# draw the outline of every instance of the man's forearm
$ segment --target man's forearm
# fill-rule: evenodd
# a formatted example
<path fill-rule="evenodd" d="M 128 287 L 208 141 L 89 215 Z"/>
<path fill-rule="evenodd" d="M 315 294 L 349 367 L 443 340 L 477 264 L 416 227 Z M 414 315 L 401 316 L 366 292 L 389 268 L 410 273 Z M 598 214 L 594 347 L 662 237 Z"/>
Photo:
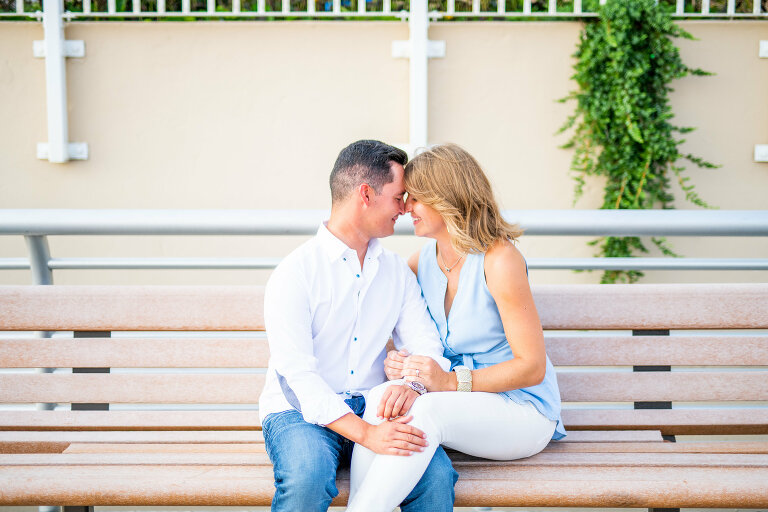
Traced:
<path fill-rule="evenodd" d="M 326 425 L 326 427 L 354 442 L 360 444 L 364 444 L 367 432 L 371 425 L 352 413 L 349 413 Z"/>

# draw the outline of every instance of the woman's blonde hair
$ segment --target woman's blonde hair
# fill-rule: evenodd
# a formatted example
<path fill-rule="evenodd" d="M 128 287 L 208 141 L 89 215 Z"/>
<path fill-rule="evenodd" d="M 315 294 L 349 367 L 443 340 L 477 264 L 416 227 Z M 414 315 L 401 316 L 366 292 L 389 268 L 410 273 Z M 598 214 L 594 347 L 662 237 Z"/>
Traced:
<path fill-rule="evenodd" d="M 494 196 L 490 183 L 477 161 L 464 149 L 455 144 L 446 144 L 433 147 L 419 154 L 407 163 L 404 176 L 406 189 L 409 195 L 436 210 L 447 225 L 453 247 L 459 254 L 478 253 L 485 252 L 496 242 L 504 239 L 515 240 L 523 234 L 518 225 L 513 225 L 504 220 Z"/>

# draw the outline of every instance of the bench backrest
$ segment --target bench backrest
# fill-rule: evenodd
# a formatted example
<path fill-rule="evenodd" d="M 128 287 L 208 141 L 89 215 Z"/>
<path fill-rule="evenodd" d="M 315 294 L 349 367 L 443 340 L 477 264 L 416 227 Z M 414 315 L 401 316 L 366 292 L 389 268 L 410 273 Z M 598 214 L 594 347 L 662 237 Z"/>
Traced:
<path fill-rule="evenodd" d="M 74 335 L 39 338 L 12 336 L 0 340 L 0 367 L 19 370 L 0 373 L 0 403 L 111 404 L 108 411 L 5 411 L 0 414 L 0 429 L 231 429 L 244 430 L 258 428 L 257 402 L 269 353 L 263 330 L 263 287 L 160 286 L 138 287 L 90 286 L 0 286 L 0 331 L 74 331 Z M 768 367 L 768 334 L 752 330 L 768 329 L 768 284 L 677 285 L 547 285 L 534 287 L 534 296 L 547 337 L 547 350 L 558 372 L 566 426 L 572 430 L 659 429 L 666 434 L 768 433 L 768 371 L 761 367 Z M 60 368 L 54 373 L 30 373 L 27 368 Z M 223 409 L 212 415 L 209 403 Z"/>

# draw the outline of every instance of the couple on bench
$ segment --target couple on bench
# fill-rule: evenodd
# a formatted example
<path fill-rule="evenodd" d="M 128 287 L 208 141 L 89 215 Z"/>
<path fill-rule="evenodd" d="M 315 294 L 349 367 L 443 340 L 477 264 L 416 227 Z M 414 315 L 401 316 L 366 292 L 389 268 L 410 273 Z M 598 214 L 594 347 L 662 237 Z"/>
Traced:
<path fill-rule="evenodd" d="M 336 494 L 336 468 L 351 463 L 349 511 L 390 512 L 399 505 L 404 512 L 453 511 L 455 472 L 442 446 L 483 458 L 507 460 L 531 456 L 565 433 L 560 417 L 560 398 L 554 369 L 546 354 L 542 330 L 528 283 L 526 262 L 513 243 L 522 231 L 503 220 L 488 180 L 474 157 L 452 143 L 428 149 L 409 161 L 403 151 L 378 141 L 361 140 L 341 150 L 330 176 L 332 212 L 315 236 L 285 258 L 270 277 L 265 294 L 265 320 L 271 355 L 265 387 L 259 402 L 266 449 L 273 464 L 276 490 L 272 503 L 272 511 L 326 511 Z M 407 261 L 382 247 L 378 239 L 393 234 L 396 218 L 410 212 L 416 235 L 431 240 Z M 397 350 L 385 351 L 390 336 Z"/>

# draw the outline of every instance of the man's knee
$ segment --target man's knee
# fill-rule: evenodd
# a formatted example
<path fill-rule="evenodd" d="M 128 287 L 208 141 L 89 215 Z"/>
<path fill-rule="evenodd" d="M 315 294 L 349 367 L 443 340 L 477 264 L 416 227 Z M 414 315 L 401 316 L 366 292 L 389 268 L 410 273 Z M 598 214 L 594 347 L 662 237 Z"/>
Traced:
<path fill-rule="evenodd" d="M 287 414 L 268 422 L 265 429 L 265 440 L 266 448 L 273 465 L 276 490 L 273 502 L 273 510 L 326 510 L 331 501 L 338 493 L 336 486 L 336 472 L 339 462 L 339 447 L 335 436 L 321 427 L 309 424 L 294 415 Z"/>
<path fill-rule="evenodd" d="M 458 479 L 458 474 L 453 467 L 450 459 L 443 448 L 439 447 L 436 451 L 422 478 L 428 485 L 437 487 L 443 490 L 449 489 L 452 494 L 455 483 Z"/>
<path fill-rule="evenodd" d="M 442 447 L 438 447 L 429 465 L 414 489 L 400 506 L 402 510 L 408 512 L 445 512 L 452 511 L 455 497 L 454 486 L 458 478 L 458 474 L 453 468 L 450 460 Z"/>

